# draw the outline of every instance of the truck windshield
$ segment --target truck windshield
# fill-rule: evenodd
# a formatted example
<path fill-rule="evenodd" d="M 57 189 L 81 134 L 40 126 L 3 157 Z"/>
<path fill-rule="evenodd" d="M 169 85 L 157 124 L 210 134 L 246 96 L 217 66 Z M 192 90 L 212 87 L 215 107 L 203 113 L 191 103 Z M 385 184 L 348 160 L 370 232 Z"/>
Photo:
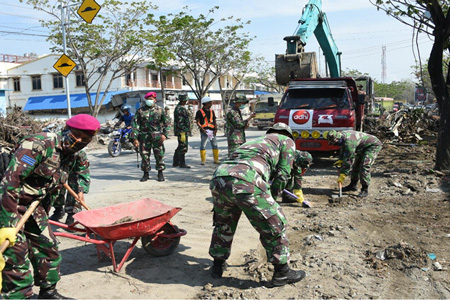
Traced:
<path fill-rule="evenodd" d="M 310 88 L 306 89 L 289 89 L 280 105 L 281 109 L 343 109 L 350 109 L 349 98 L 345 89 L 339 88 Z"/>
<path fill-rule="evenodd" d="M 255 113 L 269 113 L 271 112 L 275 114 L 278 108 L 277 102 L 276 104 L 275 102 L 273 106 L 269 106 L 268 103 L 269 102 L 260 102 L 255 104 Z"/>

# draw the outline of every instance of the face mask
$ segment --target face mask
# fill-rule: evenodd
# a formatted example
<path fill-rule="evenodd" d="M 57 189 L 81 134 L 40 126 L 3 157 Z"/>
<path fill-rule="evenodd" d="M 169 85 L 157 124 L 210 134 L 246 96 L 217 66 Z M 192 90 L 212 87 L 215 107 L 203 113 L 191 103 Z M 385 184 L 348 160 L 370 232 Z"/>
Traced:
<path fill-rule="evenodd" d="M 69 129 L 62 131 L 63 138 L 62 139 L 63 150 L 67 153 L 68 153 L 72 154 L 77 152 L 86 147 L 88 144 L 87 142 L 83 142 L 82 139 L 77 138 Z"/>
<path fill-rule="evenodd" d="M 146 105 L 150 107 L 154 105 L 154 100 L 148 99 L 150 100 L 145 100 Z"/>

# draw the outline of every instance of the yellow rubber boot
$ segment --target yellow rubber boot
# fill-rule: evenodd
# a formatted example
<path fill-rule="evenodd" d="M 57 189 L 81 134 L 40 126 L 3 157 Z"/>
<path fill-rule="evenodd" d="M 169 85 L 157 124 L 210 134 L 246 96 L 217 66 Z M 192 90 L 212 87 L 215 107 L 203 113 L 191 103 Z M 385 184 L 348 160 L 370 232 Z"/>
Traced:
<path fill-rule="evenodd" d="M 214 161 L 215 164 L 220 164 L 219 157 L 219 149 L 212 149 L 213 153 Z"/>
<path fill-rule="evenodd" d="M 201 165 L 205 165 L 206 159 L 206 150 L 200 150 L 201 164 Z"/>

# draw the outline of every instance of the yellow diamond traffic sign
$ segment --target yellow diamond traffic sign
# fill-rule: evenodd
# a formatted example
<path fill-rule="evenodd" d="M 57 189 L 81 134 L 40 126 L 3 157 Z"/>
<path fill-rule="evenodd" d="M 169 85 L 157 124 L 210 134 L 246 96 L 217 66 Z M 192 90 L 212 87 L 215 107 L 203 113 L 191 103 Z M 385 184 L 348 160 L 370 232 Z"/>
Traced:
<path fill-rule="evenodd" d="M 69 58 L 66 54 L 63 54 L 53 66 L 59 73 L 65 77 L 71 72 L 76 65 L 76 63 Z"/>
<path fill-rule="evenodd" d="M 97 4 L 95 0 L 84 0 L 83 2 L 77 11 L 78 15 L 85 21 L 90 24 L 99 11 L 101 7 L 99 4 Z"/>

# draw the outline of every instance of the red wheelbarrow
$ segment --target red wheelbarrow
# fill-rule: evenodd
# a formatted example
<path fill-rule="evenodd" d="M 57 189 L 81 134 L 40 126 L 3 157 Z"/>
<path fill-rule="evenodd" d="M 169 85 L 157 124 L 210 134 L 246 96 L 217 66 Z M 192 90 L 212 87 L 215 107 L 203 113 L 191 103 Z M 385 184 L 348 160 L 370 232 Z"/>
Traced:
<path fill-rule="evenodd" d="M 75 223 L 70 225 L 50 220 L 49 223 L 70 231 L 86 233 L 83 235 L 78 235 L 66 232 L 54 232 L 55 235 L 92 243 L 96 245 L 98 259 L 101 260 L 105 254 L 112 260 L 113 267 L 115 272 L 119 272 L 126 260 L 127 260 L 139 239 L 142 241 L 142 245 L 146 252 L 154 256 L 167 256 L 174 252 L 178 246 L 180 241 L 180 237 L 186 235 L 186 231 L 172 224 L 170 220 L 181 208 L 173 207 L 162 203 L 153 199 L 146 198 L 133 202 L 120 204 L 102 208 L 82 211 L 74 215 Z M 119 264 L 117 265 L 113 247 L 116 241 L 130 238 L 134 238 Z"/>

